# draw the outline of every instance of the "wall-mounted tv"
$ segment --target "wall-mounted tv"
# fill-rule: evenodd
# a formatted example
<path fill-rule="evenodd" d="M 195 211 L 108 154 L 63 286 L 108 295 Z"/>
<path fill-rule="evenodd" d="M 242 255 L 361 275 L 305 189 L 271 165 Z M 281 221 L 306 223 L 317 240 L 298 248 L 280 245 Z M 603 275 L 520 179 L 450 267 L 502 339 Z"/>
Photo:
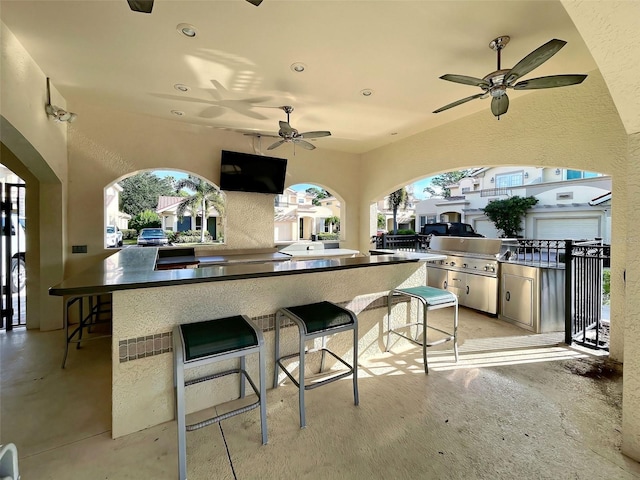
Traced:
<path fill-rule="evenodd" d="M 221 157 L 220 189 L 224 191 L 236 191 L 275 194 L 283 194 L 287 161 L 286 159 L 249 154 L 222 150 Z"/>

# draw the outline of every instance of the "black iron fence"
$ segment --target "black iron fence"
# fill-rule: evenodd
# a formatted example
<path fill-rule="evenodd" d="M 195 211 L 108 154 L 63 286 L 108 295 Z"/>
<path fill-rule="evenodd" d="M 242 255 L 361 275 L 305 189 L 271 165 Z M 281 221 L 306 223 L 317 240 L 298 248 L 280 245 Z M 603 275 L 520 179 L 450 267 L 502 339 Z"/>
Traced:
<path fill-rule="evenodd" d="M 601 240 L 597 239 L 592 242 L 579 242 L 567 241 L 566 249 L 568 253 L 566 257 L 565 288 L 566 301 L 565 306 L 565 341 L 569 344 L 573 342 L 591 348 L 609 350 L 609 322 L 603 322 L 602 314 L 603 290 L 603 274 L 605 266 L 609 264 L 610 258 L 610 246 L 602 244 Z"/>
<path fill-rule="evenodd" d="M 386 249 L 404 251 L 425 252 L 428 248 L 430 235 L 415 234 L 411 235 L 398 235 L 382 234 L 375 237 L 374 236 L 376 249 Z"/>

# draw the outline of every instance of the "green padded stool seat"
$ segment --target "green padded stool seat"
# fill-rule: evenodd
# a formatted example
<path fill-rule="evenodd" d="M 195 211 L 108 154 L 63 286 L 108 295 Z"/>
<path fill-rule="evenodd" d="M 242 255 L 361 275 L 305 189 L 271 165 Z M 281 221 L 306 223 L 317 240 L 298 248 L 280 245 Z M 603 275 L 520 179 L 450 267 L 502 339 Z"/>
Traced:
<path fill-rule="evenodd" d="M 176 399 L 176 414 L 178 426 L 178 463 L 180 480 L 187 479 L 186 460 L 186 432 L 196 430 L 214 424 L 231 417 L 260 407 L 262 443 L 267 444 L 265 361 L 264 341 L 262 332 L 254 326 L 249 318 L 243 315 L 174 326 L 173 331 L 174 380 Z M 232 374 L 240 374 L 240 399 L 245 397 L 245 381 L 249 382 L 258 400 L 239 408 L 190 425 L 186 425 L 185 387 L 223 377 Z M 185 370 L 239 357 L 239 368 L 232 369 L 207 375 L 185 381 Z M 245 369 L 245 355 L 259 353 L 259 389 Z"/>
<path fill-rule="evenodd" d="M 336 381 L 351 375 L 353 379 L 354 405 L 359 405 L 359 399 L 357 381 L 358 337 L 357 328 L 357 317 L 352 311 L 327 301 L 310 304 L 283 308 L 276 311 L 275 326 L 275 359 L 274 388 L 278 388 L 279 380 L 279 368 L 296 385 L 299 391 L 299 401 L 300 423 L 301 428 L 306 427 L 305 400 L 305 391 Z M 325 355 L 327 353 L 348 368 L 343 372 L 325 379 L 316 381 L 310 384 L 305 384 L 305 355 L 315 351 L 321 351 L 321 357 L 319 373 L 324 373 Z M 348 363 L 326 347 L 326 336 L 347 331 L 353 331 L 353 364 Z M 280 331 L 282 319 L 288 319 L 298 326 L 299 334 L 299 343 L 298 352 L 280 357 Z M 299 357 L 299 371 L 297 380 L 281 361 Z M 305 348 L 305 343 L 316 338 L 322 338 L 322 347 L 315 350 L 309 350 Z"/>
<path fill-rule="evenodd" d="M 389 351 L 390 341 L 390 335 L 393 333 L 406 339 L 418 345 L 422 346 L 424 367 L 425 374 L 428 374 L 427 347 L 438 345 L 446 342 L 453 341 L 455 362 L 458 363 L 458 343 L 457 339 L 458 321 L 458 299 L 456 295 L 446 290 L 436 288 L 427 286 L 418 286 L 416 287 L 403 288 L 395 289 L 390 291 L 387 298 L 388 308 L 387 323 L 388 321 L 386 351 Z M 402 324 L 401 328 L 416 326 L 416 333 L 415 337 L 411 337 L 391 328 L 391 313 L 394 296 L 407 296 L 418 301 L 422 306 L 423 314 L 422 321 L 417 320 L 413 322 Z M 449 307 L 454 307 L 453 332 L 448 332 L 428 325 L 427 316 L 427 311 Z M 427 342 L 427 329 L 435 330 L 445 335 L 445 337 L 433 342 Z M 422 326 L 422 340 L 418 340 L 418 326 Z"/>

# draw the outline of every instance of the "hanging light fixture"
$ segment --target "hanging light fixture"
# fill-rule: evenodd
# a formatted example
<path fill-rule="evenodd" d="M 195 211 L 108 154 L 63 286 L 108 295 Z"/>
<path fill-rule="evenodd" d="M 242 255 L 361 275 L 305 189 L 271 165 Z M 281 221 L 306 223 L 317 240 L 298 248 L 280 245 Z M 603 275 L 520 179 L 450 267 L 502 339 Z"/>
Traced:
<path fill-rule="evenodd" d="M 45 106 L 45 110 L 48 115 L 54 118 L 54 121 L 59 122 L 73 122 L 77 117 L 76 113 L 69 112 L 57 106 L 51 104 L 50 85 L 50 80 L 47 76 L 47 103 Z"/>

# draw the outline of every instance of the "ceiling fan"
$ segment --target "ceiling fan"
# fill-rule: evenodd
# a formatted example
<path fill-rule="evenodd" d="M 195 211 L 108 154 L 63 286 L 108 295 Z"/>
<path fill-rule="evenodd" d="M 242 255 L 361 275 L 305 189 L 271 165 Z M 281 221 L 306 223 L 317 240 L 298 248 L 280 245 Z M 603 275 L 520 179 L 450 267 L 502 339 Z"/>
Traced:
<path fill-rule="evenodd" d="M 272 150 L 285 143 L 293 143 L 294 145 L 299 145 L 305 149 L 309 150 L 313 150 L 317 147 L 303 139 L 306 139 L 316 138 L 330 136 L 332 132 L 326 131 L 316 131 L 301 133 L 299 133 L 297 129 L 291 127 L 289 121 L 289 115 L 293 110 L 293 106 L 282 106 L 281 109 L 287 113 L 287 122 L 281 121 L 279 122 L 280 128 L 278 134 L 281 138 L 266 149 L 268 150 Z"/>
<path fill-rule="evenodd" d="M 143 13 L 148 13 L 149 15 L 152 11 L 154 3 L 154 0 L 127 0 L 128 3 L 132 11 Z M 248 2 L 256 6 L 259 6 L 263 0 L 245 0 Z"/>
<path fill-rule="evenodd" d="M 518 90 L 541 89 L 568 86 L 582 83 L 588 75 L 578 74 L 557 75 L 540 77 L 513 83 L 548 60 L 568 42 L 554 38 L 527 55 L 511 69 L 501 69 L 501 51 L 509 42 L 510 36 L 500 36 L 490 42 L 489 47 L 497 53 L 497 70 L 489 74 L 482 79 L 468 76 L 453 74 L 446 74 L 438 78 L 448 81 L 480 87 L 484 92 L 455 101 L 438 109 L 432 113 L 438 113 L 477 98 L 492 97 L 491 110 L 494 116 L 499 117 L 507 112 L 509 104 L 509 99 L 507 93 L 507 88 Z"/>

